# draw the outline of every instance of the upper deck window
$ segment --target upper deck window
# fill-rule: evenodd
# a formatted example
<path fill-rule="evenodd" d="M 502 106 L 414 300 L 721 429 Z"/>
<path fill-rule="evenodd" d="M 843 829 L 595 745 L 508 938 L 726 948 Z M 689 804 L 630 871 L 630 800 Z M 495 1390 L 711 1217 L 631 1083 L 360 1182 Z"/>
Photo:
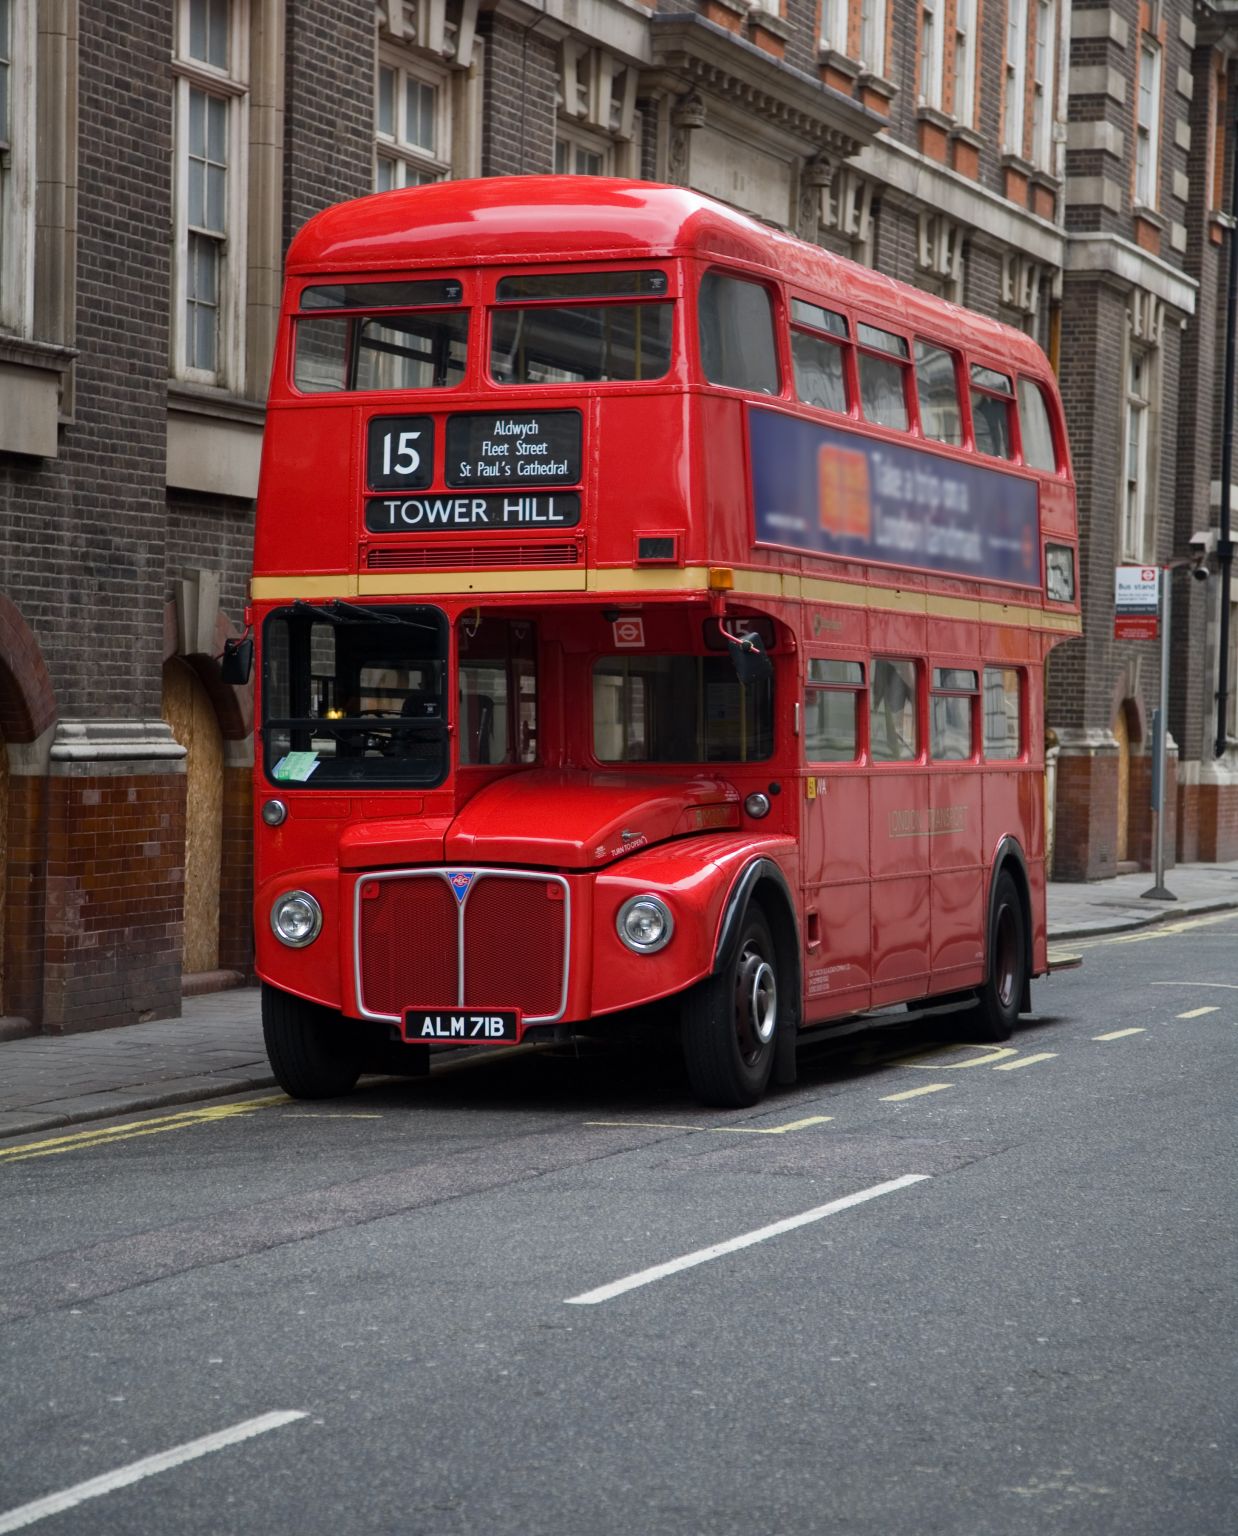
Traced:
<path fill-rule="evenodd" d="M 922 431 L 925 437 L 956 446 L 962 445 L 962 418 L 955 369 L 955 353 L 917 339 L 915 346 L 915 369 Z"/>
<path fill-rule="evenodd" d="M 791 304 L 793 325 L 791 334 L 792 356 L 797 396 L 806 403 L 843 414 L 848 408 L 845 371 L 844 348 L 850 330 L 845 316 L 799 299 L 793 299 Z"/>
<path fill-rule="evenodd" d="M 461 283 L 454 279 L 434 279 L 419 281 L 377 283 L 352 283 L 310 286 L 303 290 L 300 297 L 300 308 L 307 311 L 357 309 L 400 308 L 429 305 L 460 303 L 463 295 Z"/>
<path fill-rule="evenodd" d="M 499 302 L 629 297 L 633 298 L 664 297 L 667 291 L 667 277 L 664 271 L 576 271 L 564 273 L 529 273 L 501 278 L 496 286 L 496 298 Z"/>
<path fill-rule="evenodd" d="M 858 339 L 861 349 L 858 358 L 862 409 L 866 420 L 897 430 L 907 430 L 909 426 L 906 391 L 907 362 L 909 350 L 906 338 L 861 322 L 858 326 Z"/>
<path fill-rule="evenodd" d="M 294 383 L 302 392 L 412 390 L 449 388 L 462 382 L 465 369 L 469 316 L 466 310 L 425 310 L 408 313 L 398 313 L 307 316 L 296 320 Z"/>
<path fill-rule="evenodd" d="M 978 451 L 1004 459 L 1013 458 L 1012 418 L 1013 388 L 1009 375 L 981 364 L 971 364 L 971 399 L 975 445 Z"/>
<path fill-rule="evenodd" d="M 768 290 L 759 284 L 711 270 L 701 280 L 698 302 L 698 321 L 701 367 L 708 382 L 755 393 L 778 395 L 781 389 L 775 340 L 772 301 Z"/>
<path fill-rule="evenodd" d="M 1018 381 L 1019 414 L 1024 462 L 1031 467 L 1052 472 L 1057 470 L 1056 455 L 1049 411 L 1042 389 L 1035 381 L 1021 376 Z"/>
<path fill-rule="evenodd" d="M 648 300 L 640 303 L 538 304 L 497 308 L 491 313 L 490 374 L 497 383 L 505 385 L 554 385 L 654 380 L 665 376 L 670 367 L 673 303 Z"/>

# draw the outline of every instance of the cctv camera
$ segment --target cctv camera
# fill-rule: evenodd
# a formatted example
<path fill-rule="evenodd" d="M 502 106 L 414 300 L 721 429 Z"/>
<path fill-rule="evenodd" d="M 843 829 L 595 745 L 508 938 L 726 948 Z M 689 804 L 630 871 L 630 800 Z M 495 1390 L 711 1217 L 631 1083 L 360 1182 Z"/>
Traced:
<path fill-rule="evenodd" d="M 1207 581 L 1209 577 L 1209 572 L 1205 561 L 1205 557 L 1201 557 L 1198 562 L 1191 566 L 1191 573 L 1194 579 L 1201 582 Z"/>
<path fill-rule="evenodd" d="M 1193 533 L 1189 539 L 1189 545 L 1197 558 L 1202 559 L 1215 552 L 1218 540 L 1218 532 L 1214 529 L 1204 529 Z"/>

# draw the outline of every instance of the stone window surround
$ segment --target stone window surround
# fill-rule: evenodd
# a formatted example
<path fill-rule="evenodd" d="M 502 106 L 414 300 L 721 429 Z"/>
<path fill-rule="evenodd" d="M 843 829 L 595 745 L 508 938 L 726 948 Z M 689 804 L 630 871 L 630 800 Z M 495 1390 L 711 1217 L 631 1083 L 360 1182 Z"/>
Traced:
<path fill-rule="evenodd" d="M 58 454 L 58 424 L 72 418 L 75 322 L 78 0 L 13 0 L 13 52 L 16 65 L 9 80 L 18 118 L 7 158 L 11 167 L 0 173 L 0 195 L 10 202 L 0 213 L 4 225 L 12 229 L 13 207 L 19 208 L 22 239 L 8 243 L 1 286 L 19 299 L 0 319 L 0 454 L 52 458 Z"/>
<path fill-rule="evenodd" d="M 393 161 L 413 172 L 427 174 L 434 179 L 447 179 L 453 174 L 452 92 L 450 76 L 446 67 L 415 56 L 408 47 L 398 47 L 380 40 L 375 70 L 375 186 L 378 185 L 377 162 L 382 159 Z M 416 144 L 401 130 L 409 81 L 431 87 L 435 93 L 432 146 Z M 382 69 L 395 71 L 393 100 L 395 127 L 393 135 L 382 132 L 378 125 L 379 81 Z M 397 179 L 395 185 L 407 184 Z"/>
<path fill-rule="evenodd" d="M 228 65 L 220 68 L 190 55 L 190 0 L 177 0 L 174 21 L 174 46 L 172 64 L 174 86 L 173 267 L 170 371 L 175 379 L 218 386 L 240 395 L 246 391 L 246 313 L 249 119 L 249 0 L 228 0 Z M 227 183 L 217 292 L 219 297 L 217 366 L 212 371 L 195 368 L 187 363 L 187 298 L 190 237 L 188 199 L 189 120 L 190 95 L 195 89 L 227 104 Z"/>
<path fill-rule="evenodd" d="M 439 88 L 438 152 L 432 156 L 412 145 L 401 145 L 377 135 L 378 77 L 376 66 L 374 81 L 375 174 L 379 147 L 410 166 L 446 177 L 467 177 L 480 175 L 482 84 L 485 46 L 475 33 L 480 0 L 379 0 L 375 7 L 378 61 Z"/>
<path fill-rule="evenodd" d="M 172 378 L 168 386 L 167 487 L 252 501 L 256 497 L 263 408 L 258 398 L 268 381 L 278 324 L 282 279 L 282 239 L 285 21 L 283 0 L 249 0 L 248 208 L 246 212 L 248 257 L 245 291 L 244 370 L 234 385 L 216 386 Z"/>

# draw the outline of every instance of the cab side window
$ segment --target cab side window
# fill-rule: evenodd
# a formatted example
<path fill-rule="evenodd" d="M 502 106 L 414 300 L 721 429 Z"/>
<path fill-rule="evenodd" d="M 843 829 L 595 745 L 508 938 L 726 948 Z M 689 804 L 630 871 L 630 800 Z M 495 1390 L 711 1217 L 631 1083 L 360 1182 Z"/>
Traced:
<path fill-rule="evenodd" d="M 710 270 L 702 278 L 698 296 L 698 331 L 702 372 L 708 382 L 760 394 L 777 395 L 781 391 L 771 295 L 763 285 Z"/>

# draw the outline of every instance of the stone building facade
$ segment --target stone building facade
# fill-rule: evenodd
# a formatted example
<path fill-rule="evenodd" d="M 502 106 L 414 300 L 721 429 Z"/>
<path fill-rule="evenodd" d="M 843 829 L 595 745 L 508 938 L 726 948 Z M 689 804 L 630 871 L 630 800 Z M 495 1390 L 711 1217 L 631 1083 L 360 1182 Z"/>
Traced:
<path fill-rule="evenodd" d="M 1181 556 L 1217 525 L 1228 163 L 1238 4 L 1161 0 L 334 0 L 0 0 L 0 1013 L 57 1032 L 177 1013 L 183 988 L 218 985 L 249 971 L 249 696 L 219 681 L 222 642 L 242 629 L 259 448 L 284 249 L 305 218 L 338 199 L 444 177 L 541 172 L 632 175 L 686 185 L 1035 334 L 1060 369 L 1080 492 L 1086 633 L 1056 653 L 1046 710 L 1057 737 L 1057 874 L 1092 879 L 1147 856 L 1148 726 L 1158 680 L 1156 647 L 1112 640 L 1112 566 Z M 1176 578 L 1171 729 L 1177 752 L 1176 845 L 1180 858 L 1238 857 L 1238 766 L 1213 752 L 1219 583 Z"/>

